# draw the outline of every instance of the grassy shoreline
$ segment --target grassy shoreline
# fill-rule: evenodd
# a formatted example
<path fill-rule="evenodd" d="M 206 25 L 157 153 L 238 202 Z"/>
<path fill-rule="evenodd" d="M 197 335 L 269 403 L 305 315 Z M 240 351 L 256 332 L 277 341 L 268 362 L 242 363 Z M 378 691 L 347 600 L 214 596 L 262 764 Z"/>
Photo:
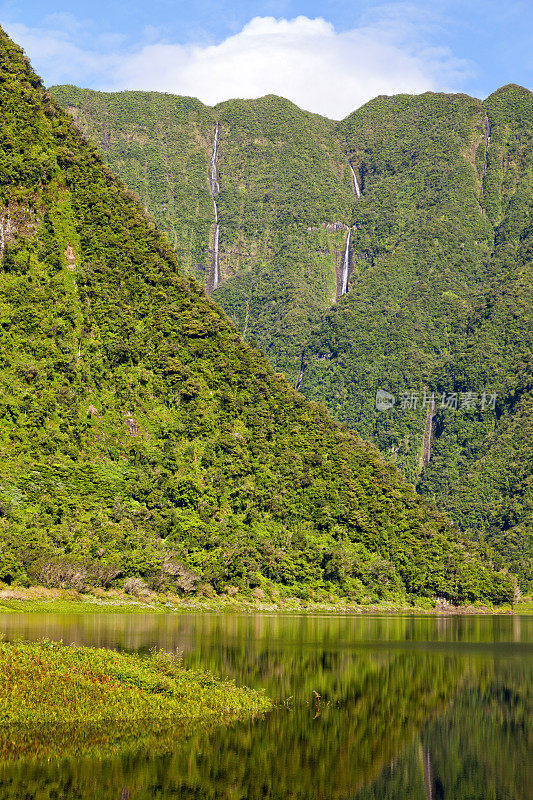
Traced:
<path fill-rule="evenodd" d="M 193 732 L 216 725 L 259 716 L 272 708 L 272 703 L 262 692 L 236 687 L 233 682 L 219 680 L 208 672 L 185 669 L 178 656 L 157 651 L 146 657 L 99 648 L 69 646 L 44 640 L 37 643 L 18 642 L 12 643 L 0 642 L 0 760 L 50 757 L 92 752 L 100 755 L 133 747 L 148 747 L 159 752 L 172 749 L 178 741 Z"/>
<path fill-rule="evenodd" d="M 164 595 L 153 593 L 142 596 L 133 596 L 119 590 L 97 591 L 89 593 L 80 593 L 69 590 L 49 589 L 42 587 L 0 589 L 0 613 L 162 613 L 218 612 L 231 613 L 334 613 L 359 614 L 408 613 L 415 614 L 455 614 L 459 615 L 533 613 L 533 603 L 527 602 L 514 606 L 494 607 L 479 604 L 461 607 L 446 605 L 432 606 L 392 602 L 377 604 L 361 605 L 337 598 L 325 600 L 304 600 L 294 597 L 281 598 L 275 601 L 243 596 L 217 595 L 213 597 Z"/>

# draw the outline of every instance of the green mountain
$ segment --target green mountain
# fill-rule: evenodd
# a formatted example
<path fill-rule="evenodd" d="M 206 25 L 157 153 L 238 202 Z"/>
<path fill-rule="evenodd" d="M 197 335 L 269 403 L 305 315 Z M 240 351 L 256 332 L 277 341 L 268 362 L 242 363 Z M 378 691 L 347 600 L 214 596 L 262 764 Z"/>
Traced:
<path fill-rule="evenodd" d="M 0 340 L 0 578 L 4 581 L 40 582 L 55 586 L 111 585 L 135 577 L 156 588 L 220 590 L 228 585 L 305 596 L 318 590 L 362 599 L 439 595 L 458 601 L 488 598 L 501 602 L 513 596 L 513 581 L 505 572 L 494 572 L 486 547 L 467 548 L 439 513 L 420 499 L 392 465 L 385 463 L 374 448 L 336 424 L 321 406 L 304 400 L 253 347 L 243 342 L 234 326 L 191 277 L 182 274 L 178 256 L 129 192 L 122 187 L 41 84 L 19 48 L 0 33 Z"/>
<path fill-rule="evenodd" d="M 139 197 L 177 251 L 183 271 L 212 288 L 215 218 L 208 176 L 217 121 L 220 129 L 217 163 L 221 188 L 216 200 L 220 221 L 220 268 L 222 280 L 215 297 L 248 340 L 252 341 L 296 383 L 303 346 L 309 334 L 310 321 L 317 322 L 336 299 L 336 268 L 342 256 L 346 233 L 340 224 L 338 230 L 328 233 L 322 223 L 348 223 L 354 198 L 352 175 L 331 121 L 299 109 L 288 101 L 271 95 L 256 101 L 230 101 L 210 110 L 195 99 L 140 92 L 105 94 L 68 87 L 54 87 L 49 91 L 72 116 L 85 135 L 97 145 L 107 164 Z"/>
<path fill-rule="evenodd" d="M 216 260 L 221 280 L 213 295 L 249 342 L 254 342 L 307 398 L 324 403 L 337 420 L 369 439 L 425 494 L 447 510 L 471 540 L 493 543 L 516 571 L 525 590 L 533 585 L 533 542 L 531 488 L 531 427 L 520 423 L 532 399 L 531 358 L 532 351 L 531 240 L 533 102 L 530 91 L 510 84 L 482 102 L 464 95 L 432 94 L 377 98 L 338 123 L 302 111 L 281 97 L 229 101 L 209 109 L 193 99 L 144 92 L 102 93 L 70 87 L 54 87 L 51 92 L 99 149 L 108 165 L 135 191 L 174 246 L 186 271 L 214 290 L 213 271 Z M 215 164 L 220 190 L 214 197 L 220 226 L 217 234 L 209 176 L 216 124 L 219 130 Z M 396 402 L 389 411 L 378 411 L 375 400 L 378 389 L 392 394 Z"/>

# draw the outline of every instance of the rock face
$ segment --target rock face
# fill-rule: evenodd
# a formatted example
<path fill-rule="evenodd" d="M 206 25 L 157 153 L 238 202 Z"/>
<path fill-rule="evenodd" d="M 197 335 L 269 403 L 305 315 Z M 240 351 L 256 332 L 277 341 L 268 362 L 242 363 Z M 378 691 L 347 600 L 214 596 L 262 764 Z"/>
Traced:
<path fill-rule="evenodd" d="M 9 246 L 17 237 L 23 237 L 30 236 L 34 229 L 34 210 L 26 206 L 21 206 L 16 202 L 8 201 L 0 210 L 0 256 L 3 256 L 5 248 Z"/>

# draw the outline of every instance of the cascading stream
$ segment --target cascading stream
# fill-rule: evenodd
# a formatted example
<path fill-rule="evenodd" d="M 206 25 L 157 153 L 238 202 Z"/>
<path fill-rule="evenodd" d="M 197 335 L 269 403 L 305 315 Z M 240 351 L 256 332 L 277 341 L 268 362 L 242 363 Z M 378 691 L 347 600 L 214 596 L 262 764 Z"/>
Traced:
<path fill-rule="evenodd" d="M 220 185 L 217 166 L 219 131 L 219 124 L 217 121 L 215 129 L 213 149 L 210 165 L 210 173 L 209 171 L 210 181 L 211 193 L 213 200 L 220 191 Z"/>
<path fill-rule="evenodd" d="M 215 128 L 213 150 L 210 162 L 209 173 L 210 189 L 213 202 L 215 221 L 216 225 L 214 239 L 212 273 L 210 282 L 213 290 L 217 288 L 220 283 L 219 249 L 220 229 L 218 207 L 215 199 L 220 191 L 220 183 L 217 163 L 218 153 L 219 129 L 219 123 L 217 122 Z"/>
<path fill-rule="evenodd" d="M 488 118 L 486 115 L 485 120 L 485 145 L 484 162 L 483 177 L 481 185 L 481 197 L 484 193 L 484 186 L 486 177 L 487 169 L 487 156 L 488 150 L 490 143 L 491 138 L 490 123 Z"/>
<path fill-rule="evenodd" d="M 357 198 L 360 198 L 361 194 L 360 186 L 359 185 L 355 172 L 350 162 L 349 165 L 352 173 L 353 179 L 354 188 Z"/>
<path fill-rule="evenodd" d="M 220 226 L 217 221 L 214 240 L 214 248 L 213 271 L 213 291 L 217 288 L 220 282 L 219 254 L 219 246 Z"/>
<path fill-rule="evenodd" d="M 343 259 L 342 271 L 341 276 L 341 295 L 347 294 L 348 290 L 349 271 L 350 249 L 351 229 L 349 229 L 344 252 Z"/>
<path fill-rule="evenodd" d="M 296 384 L 295 389 L 300 390 L 302 382 L 306 368 L 305 361 L 304 363 L 305 349 L 302 353 L 301 358 L 299 375 Z"/>
<path fill-rule="evenodd" d="M 436 408 L 434 394 L 432 394 L 429 402 L 424 436 L 423 451 L 420 463 L 421 468 L 427 467 L 430 462 L 433 437 L 433 422 L 436 412 Z"/>

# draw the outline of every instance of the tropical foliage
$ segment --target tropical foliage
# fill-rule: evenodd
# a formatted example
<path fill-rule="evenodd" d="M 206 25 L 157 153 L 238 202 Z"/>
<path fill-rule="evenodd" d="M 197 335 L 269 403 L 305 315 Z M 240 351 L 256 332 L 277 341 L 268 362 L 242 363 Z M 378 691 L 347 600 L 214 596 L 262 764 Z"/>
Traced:
<path fill-rule="evenodd" d="M 531 92 L 510 84 L 482 102 L 464 95 L 431 94 L 377 98 L 338 123 L 304 112 L 281 98 L 226 102 L 210 110 L 191 99 L 133 92 L 105 94 L 58 86 L 51 91 L 97 144 L 107 163 L 135 190 L 182 255 L 187 270 L 206 283 L 212 238 L 207 229 L 213 220 L 207 175 L 215 122 L 221 123 L 219 153 L 222 284 L 215 296 L 246 338 L 253 341 L 295 383 L 303 367 L 301 390 L 309 399 L 323 402 L 336 419 L 373 441 L 419 490 L 445 508 L 472 540 L 487 539 L 497 547 L 526 590 L 531 586 L 533 555 L 530 490 L 531 432 L 523 412 L 531 393 L 532 310 L 531 239 L 533 105 Z M 347 226 L 352 226 L 350 293 L 335 302 Z M 427 468 L 422 456 L 429 404 L 422 402 L 434 392 L 437 399 L 430 464 Z M 195 211 L 192 220 L 181 212 L 160 211 L 170 188 Z M 375 410 L 376 390 L 386 390 L 398 399 L 394 408 L 386 413 Z M 126 164 L 121 154 L 134 140 L 139 148 Z M 350 163 L 362 189 L 361 199 L 355 198 Z M 170 142 L 181 142 L 178 156 L 169 152 Z M 482 405 L 484 393 L 494 401 Z M 193 256 L 203 246 L 203 259 Z"/>
<path fill-rule="evenodd" d="M 2 262 L 0 274 L 0 408 L 0 578 L 7 582 L 36 582 L 51 586 L 108 585 L 139 577 L 153 587 L 222 592 L 228 584 L 246 589 L 276 585 L 283 591 L 305 595 L 314 589 L 366 598 L 442 595 L 455 601 L 508 600 L 513 596 L 513 580 L 504 573 L 494 572 L 486 547 L 467 549 L 443 516 L 421 501 L 392 465 L 386 464 L 373 448 L 332 421 L 324 409 L 296 394 L 257 351 L 243 342 L 234 326 L 191 278 L 182 276 L 176 252 L 75 129 L 71 119 L 46 92 L 18 48 L 2 33 L 0 44 Z"/>

